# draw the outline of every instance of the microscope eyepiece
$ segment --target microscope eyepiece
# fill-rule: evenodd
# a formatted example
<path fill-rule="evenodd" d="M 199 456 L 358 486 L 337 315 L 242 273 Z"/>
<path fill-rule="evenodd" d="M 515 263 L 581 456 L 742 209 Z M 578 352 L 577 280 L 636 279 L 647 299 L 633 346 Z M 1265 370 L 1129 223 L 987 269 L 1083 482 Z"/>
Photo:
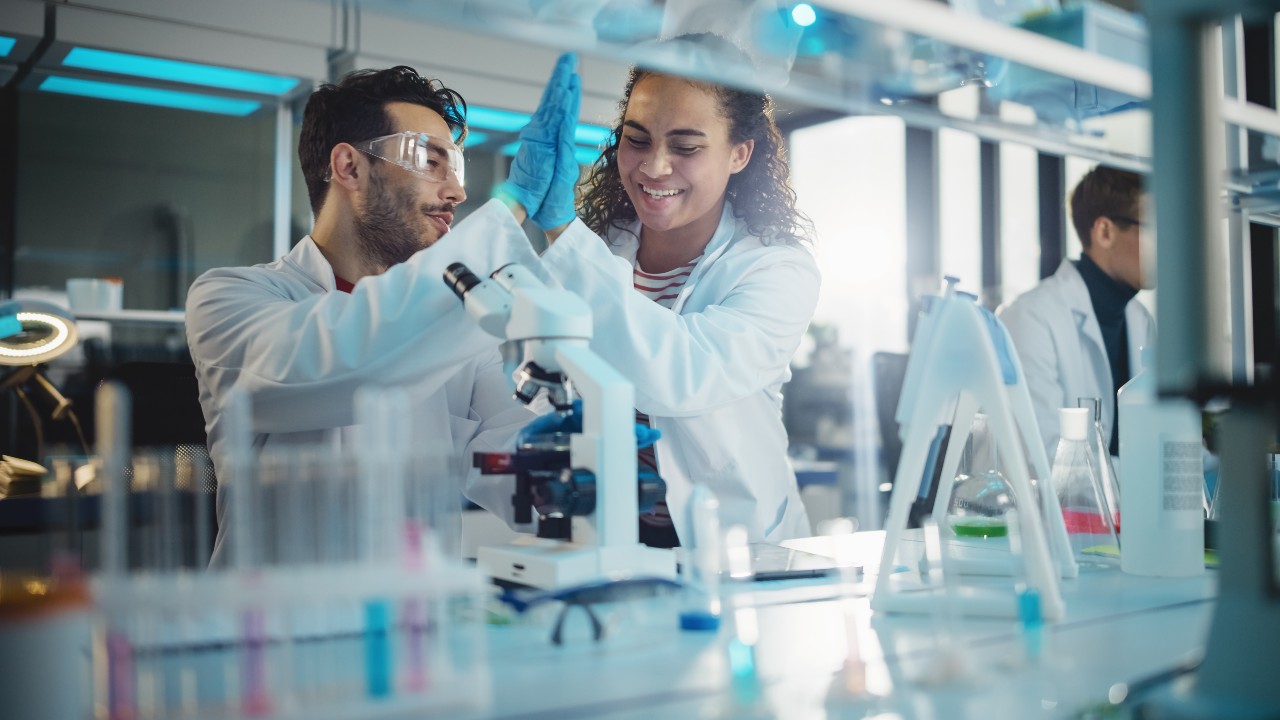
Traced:
<path fill-rule="evenodd" d="M 481 282 L 480 278 L 470 270 L 462 263 L 452 263 L 446 269 L 443 275 L 444 282 L 460 299 L 464 298 L 469 291 Z"/>

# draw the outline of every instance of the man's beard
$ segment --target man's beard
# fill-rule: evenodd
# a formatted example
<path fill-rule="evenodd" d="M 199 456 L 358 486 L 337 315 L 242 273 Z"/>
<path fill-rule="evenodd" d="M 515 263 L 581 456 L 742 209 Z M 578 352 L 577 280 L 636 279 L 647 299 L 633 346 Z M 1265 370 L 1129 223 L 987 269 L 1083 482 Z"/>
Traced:
<path fill-rule="evenodd" d="M 408 260 L 411 256 L 433 242 L 424 237 L 422 228 L 413 224 L 406 218 L 422 217 L 424 212 L 437 212 L 451 209 L 450 205 L 430 206 L 419 206 L 410 188 L 390 189 L 380 172 L 374 172 L 370 178 L 369 200 L 362 213 L 358 213 L 355 221 L 358 250 L 363 261 L 373 266 L 385 269 Z"/>

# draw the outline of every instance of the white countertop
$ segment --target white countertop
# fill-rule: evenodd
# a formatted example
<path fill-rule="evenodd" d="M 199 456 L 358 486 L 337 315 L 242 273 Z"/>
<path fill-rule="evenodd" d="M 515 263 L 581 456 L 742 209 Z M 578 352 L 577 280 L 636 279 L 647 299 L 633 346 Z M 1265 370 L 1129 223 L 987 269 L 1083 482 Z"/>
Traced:
<path fill-rule="evenodd" d="M 567 635 L 579 634 L 558 648 L 547 639 L 554 612 L 487 629 L 493 703 L 487 710 L 469 717 L 597 717 L 620 718 L 687 717 L 830 717 L 973 718 L 1065 718 L 1103 702 L 1125 684 L 1165 672 L 1197 656 L 1204 644 L 1213 605 L 1215 573 L 1180 579 L 1138 578 L 1113 569 L 1082 568 L 1080 577 L 1061 581 L 1067 616 L 1046 627 L 1041 658 L 1027 661 L 1020 627 L 1015 621 L 965 618 L 945 626 L 935 617 L 871 613 L 866 583 L 851 598 L 835 599 L 831 585 L 816 580 L 750 584 L 733 595 L 743 607 L 742 626 L 758 626 L 756 681 L 733 686 L 729 669 L 729 647 L 735 623 L 727 617 L 718 634 L 682 632 L 677 627 L 678 597 L 633 601 L 601 611 L 613 632 L 597 645 L 584 636 L 587 626 L 581 614 L 570 615 Z M 847 618 L 852 620 L 865 671 L 860 676 L 865 692 L 846 691 Z M 859 546 L 863 562 L 878 556 L 882 533 L 857 533 L 846 541 Z M 955 675 L 939 678 L 936 663 L 948 642 L 955 648 Z M 816 551 L 830 539 L 789 543 Z M 1011 579 L 965 579 L 964 583 L 1011 583 Z"/>

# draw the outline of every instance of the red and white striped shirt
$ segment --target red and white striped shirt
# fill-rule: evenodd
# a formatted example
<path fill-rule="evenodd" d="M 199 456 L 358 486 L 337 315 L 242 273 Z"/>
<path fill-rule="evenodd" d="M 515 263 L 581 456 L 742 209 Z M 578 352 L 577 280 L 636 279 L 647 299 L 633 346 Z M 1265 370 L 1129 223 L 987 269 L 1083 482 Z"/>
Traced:
<path fill-rule="evenodd" d="M 633 286 L 637 291 L 662 306 L 670 309 L 702 256 L 701 255 L 687 263 L 663 273 L 649 273 L 642 270 L 637 261 L 633 263 Z M 642 512 L 639 517 L 641 542 L 659 547 L 672 547 L 679 544 L 666 501 L 660 501 L 648 512 Z M 638 450 L 638 461 L 640 469 L 649 469 L 660 476 L 654 449 L 652 446 Z M 643 413 L 636 411 L 636 422 L 649 427 L 649 418 Z"/>
<path fill-rule="evenodd" d="M 646 272 L 641 269 L 637 260 L 633 265 L 633 285 L 635 289 L 650 299 L 667 308 L 671 308 L 694 268 L 701 259 L 701 255 L 683 265 L 662 273 L 652 273 Z"/>

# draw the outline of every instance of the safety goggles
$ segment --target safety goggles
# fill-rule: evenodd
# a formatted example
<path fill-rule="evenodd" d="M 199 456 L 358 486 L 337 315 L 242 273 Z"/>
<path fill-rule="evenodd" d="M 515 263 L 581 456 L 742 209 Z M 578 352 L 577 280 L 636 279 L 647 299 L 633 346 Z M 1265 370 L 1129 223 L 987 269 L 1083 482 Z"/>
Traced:
<path fill-rule="evenodd" d="M 464 161 L 461 149 L 451 141 L 413 131 L 407 131 L 380 137 L 353 144 L 356 149 L 396 165 L 409 172 L 434 182 L 445 182 L 452 171 L 460 186 L 464 184 Z"/>
<path fill-rule="evenodd" d="M 1135 225 L 1139 226 L 1142 230 L 1148 230 L 1148 224 L 1141 220 L 1135 218 L 1115 215 L 1108 216 L 1113 222 L 1124 225 L 1124 229 Z"/>

